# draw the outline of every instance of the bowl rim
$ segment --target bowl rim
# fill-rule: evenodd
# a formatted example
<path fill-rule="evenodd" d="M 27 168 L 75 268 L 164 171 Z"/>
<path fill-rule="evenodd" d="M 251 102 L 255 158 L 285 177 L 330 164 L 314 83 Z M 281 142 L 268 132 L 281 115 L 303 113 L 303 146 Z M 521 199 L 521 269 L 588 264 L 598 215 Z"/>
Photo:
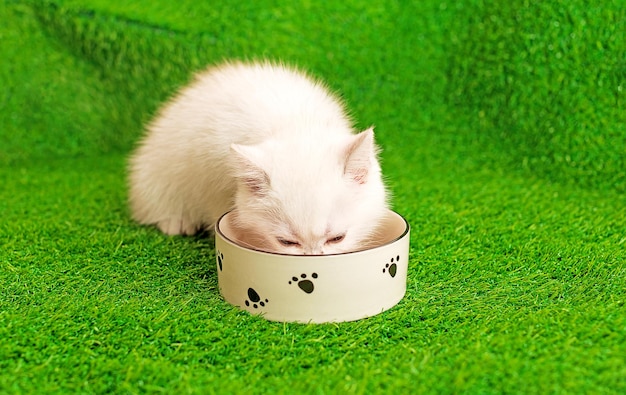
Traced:
<path fill-rule="evenodd" d="M 399 236 L 385 243 L 364 249 L 339 253 L 329 254 L 321 254 L 303 255 L 282 253 L 267 251 L 255 248 L 251 248 L 241 245 L 230 238 L 223 233 L 220 227 L 220 225 L 223 219 L 234 210 L 230 210 L 220 216 L 215 225 L 215 232 L 227 242 L 239 248 L 252 252 L 274 256 L 296 257 L 305 259 L 308 258 L 331 257 L 361 253 L 378 249 L 393 244 L 402 239 L 410 232 L 410 225 L 405 217 L 393 210 L 389 209 L 388 211 L 398 216 L 404 223 L 404 230 Z"/>

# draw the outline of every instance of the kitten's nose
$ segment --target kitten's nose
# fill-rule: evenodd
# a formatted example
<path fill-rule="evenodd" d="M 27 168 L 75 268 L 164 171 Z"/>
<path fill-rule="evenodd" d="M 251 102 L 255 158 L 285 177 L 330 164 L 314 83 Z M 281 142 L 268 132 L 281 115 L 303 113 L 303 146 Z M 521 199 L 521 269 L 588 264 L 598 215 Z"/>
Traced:
<path fill-rule="evenodd" d="M 303 249 L 303 255 L 323 255 L 323 250 L 320 248 L 312 247 L 308 247 Z"/>

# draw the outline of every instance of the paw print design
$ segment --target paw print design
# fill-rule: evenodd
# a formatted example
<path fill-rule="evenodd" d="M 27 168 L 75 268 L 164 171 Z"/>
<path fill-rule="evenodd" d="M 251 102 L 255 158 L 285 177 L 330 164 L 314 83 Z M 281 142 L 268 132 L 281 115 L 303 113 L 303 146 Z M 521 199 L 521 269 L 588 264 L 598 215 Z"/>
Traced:
<path fill-rule="evenodd" d="M 223 261 L 224 257 L 222 253 L 218 251 L 217 250 L 216 257 L 219 269 L 221 272 L 223 269 Z"/>
<path fill-rule="evenodd" d="M 382 270 L 383 273 L 390 273 L 388 274 L 392 277 L 396 277 L 395 276 L 397 272 L 397 261 L 398 263 L 400 259 L 399 255 L 395 257 L 395 262 L 393 256 L 390 260 L 390 264 L 388 262 Z"/>
<path fill-rule="evenodd" d="M 249 288 L 247 292 L 248 294 L 248 300 L 245 300 L 245 305 L 249 307 L 251 306 L 256 309 L 256 308 L 263 307 L 269 302 L 268 299 L 262 299 L 259 295 L 253 288 Z"/>
<path fill-rule="evenodd" d="M 299 288 L 308 294 L 312 293 L 314 290 L 314 285 L 313 281 L 308 279 L 306 274 L 301 274 L 299 278 L 295 276 L 289 281 L 289 285 L 293 283 L 297 284 Z M 312 273 L 310 278 L 314 279 L 318 278 L 318 274 L 316 273 Z"/>

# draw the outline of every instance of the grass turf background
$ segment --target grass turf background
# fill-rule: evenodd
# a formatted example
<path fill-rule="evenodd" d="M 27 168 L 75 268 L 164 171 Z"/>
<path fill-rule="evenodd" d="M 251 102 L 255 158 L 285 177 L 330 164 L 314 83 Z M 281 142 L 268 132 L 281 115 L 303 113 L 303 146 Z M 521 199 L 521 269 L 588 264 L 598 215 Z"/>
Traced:
<path fill-rule="evenodd" d="M 8 392 L 109 392 L 275 393 L 466 392 L 472 393 L 533 392 L 619 393 L 626 391 L 625 247 L 626 243 L 624 91 L 626 55 L 625 10 L 618 0 L 591 7 L 583 1 L 527 2 L 348 2 L 323 4 L 279 1 L 223 5 L 137 1 L 131 5 L 107 1 L 2 1 L 0 39 L 2 97 L 0 101 L 0 246 L 0 390 Z M 211 238 L 169 238 L 130 222 L 125 203 L 125 158 L 145 122 L 161 101 L 206 63 L 232 58 L 278 58 L 301 65 L 323 78 L 346 98 L 361 128 L 374 123 L 383 149 L 383 168 L 394 195 L 394 205 L 413 225 L 407 296 L 397 307 L 377 317 L 353 323 L 313 326 L 265 322 L 226 305 L 218 295 Z"/>

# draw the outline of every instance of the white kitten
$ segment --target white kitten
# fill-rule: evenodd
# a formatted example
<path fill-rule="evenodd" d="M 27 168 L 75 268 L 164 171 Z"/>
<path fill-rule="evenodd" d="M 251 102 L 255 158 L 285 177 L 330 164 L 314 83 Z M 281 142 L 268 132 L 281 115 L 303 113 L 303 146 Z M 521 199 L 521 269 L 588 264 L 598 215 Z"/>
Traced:
<path fill-rule="evenodd" d="M 154 224 L 166 234 L 192 234 L 201 229 L 212 227 L 220 216 L 235 208 L 235 225 L 242 240 L 249 245 L 268 251 L 295 254 L 330 254 L 361 249 L 387 210 L 387 195 L 382 180 L 372 128 L 355 135 L 342 104 L 322 85 L 296 70 L 270 63 L 227 63 L 203 72 L 167 104 L 149 126 L 147 134 L 130 160 L 130 203 L 133 217 L 142 224 Z"/>

